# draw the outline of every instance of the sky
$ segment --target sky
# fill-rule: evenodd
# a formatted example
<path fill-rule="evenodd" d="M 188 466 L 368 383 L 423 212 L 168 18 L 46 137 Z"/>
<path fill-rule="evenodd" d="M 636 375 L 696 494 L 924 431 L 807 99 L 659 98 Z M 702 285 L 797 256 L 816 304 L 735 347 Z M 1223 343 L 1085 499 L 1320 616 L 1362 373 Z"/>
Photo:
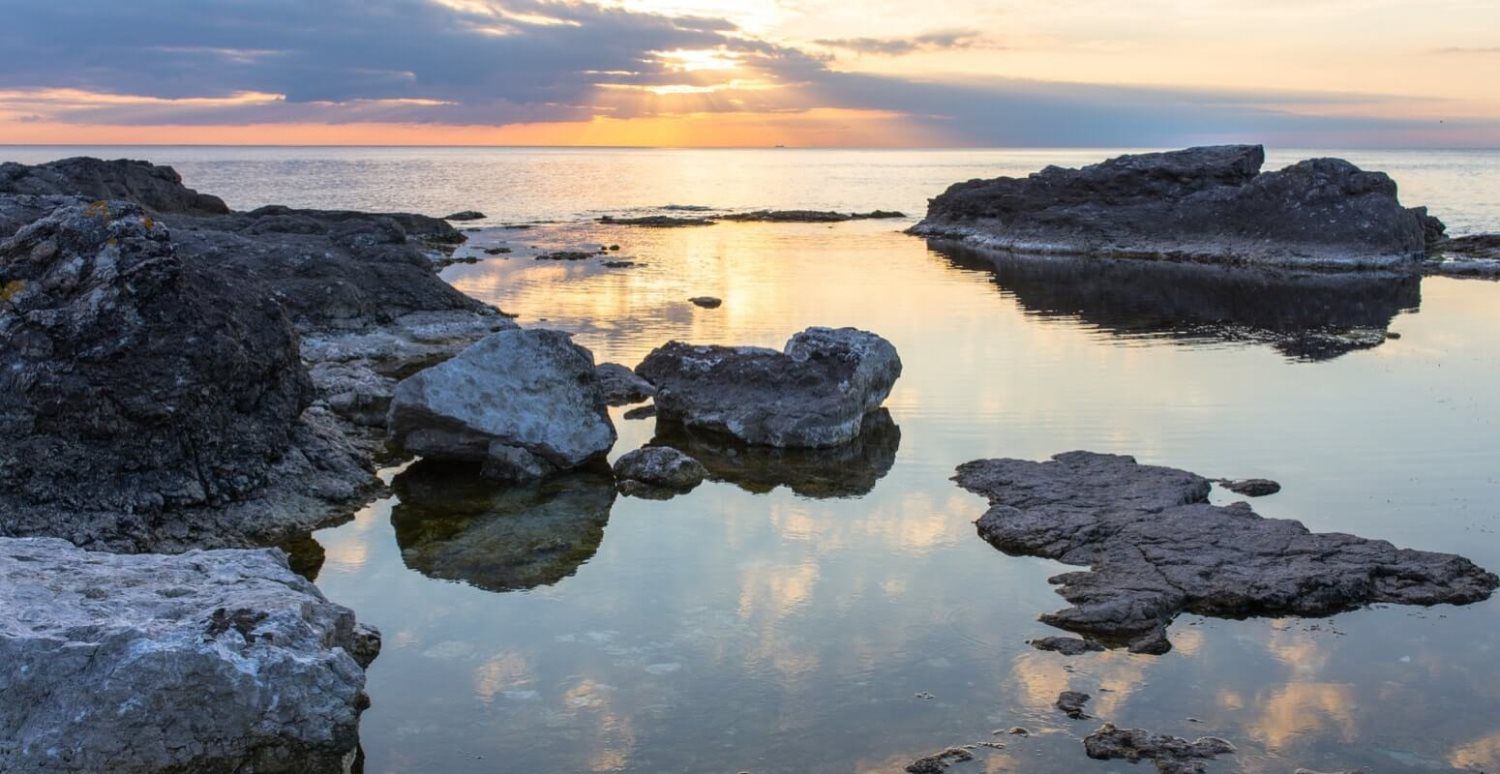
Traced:
<path fill-rule="evenodd" d="M 929 147 L 1062 146 L 1152 147 L 1242 141 L 1301 147 L 1500 147 L 1500 0 L 885 0 L 128 0 L 0 0 L 0 144 L 374 144 Z"/>

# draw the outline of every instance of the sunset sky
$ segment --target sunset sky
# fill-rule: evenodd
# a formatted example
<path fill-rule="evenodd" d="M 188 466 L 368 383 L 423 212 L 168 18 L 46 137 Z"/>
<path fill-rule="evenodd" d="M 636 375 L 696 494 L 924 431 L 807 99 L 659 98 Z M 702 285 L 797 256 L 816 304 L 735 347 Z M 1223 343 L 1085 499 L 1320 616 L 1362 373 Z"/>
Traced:
<path fill-rule="evenodd" d="M 1160 146 L 1238 140 L 1301 146 L 1500 147 L 1500 4 L 1492 0 L 1136 0 L 922 0 L 630 0 L 587 2 L 501 0 L 7 0 L 0 32 L 0 143 L 449 144 L 739 146 Z"/>

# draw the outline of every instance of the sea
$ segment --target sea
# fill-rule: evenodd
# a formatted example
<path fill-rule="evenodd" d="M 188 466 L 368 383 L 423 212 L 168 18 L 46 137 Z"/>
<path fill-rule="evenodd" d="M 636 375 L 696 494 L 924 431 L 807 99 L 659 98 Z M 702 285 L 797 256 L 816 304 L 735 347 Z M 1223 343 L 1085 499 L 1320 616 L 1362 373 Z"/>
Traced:
<path fill-rule="evenodd" d="M 1027 640 L 1059 633 L 1036 619 L 1065 605 L 1047 580 L 1069 566 L 1000 552 L 975 533 L 986 503 L 949 480 L 960 462 L 989 457 L 1040 459 L 1074 449 L 1125 454 L 1217 478 L 1271 477 L 1283 490 L 1251 502 L 1259 514 L 1420 549 L 1458 553 L 1500 571 L 1500 284 L 1482 279 L 1235 272 L 1196 267 L 997 258 L 905 235 L 931 198 L 956 181 L 1096 162 L 1129 149 L 812 150 L 157 147 L 0 147 L 0 160 L 34 163 L 73 155 L 138 158 L 175 167 L 189 185 L 243 209 L 269 205 L 430 213 L 481 210 L 461 254 L 479 259 L 443 270 L 450 283 L 533 326 L 568 330 L 600 360 L 633 365 L 666 341 L 777 346 L 806 326 L 857 326 L 893 341 L 905 365 L 880 427 L 841 453 L 778 454 L 757 449 L 703 448 L 714 480 L 670 501 L 617 496 L 608 483 L 582 476 L 527 489 L 489 486 L 420 463 L 383 470 L 393 493 L 297 548 L 320 589 L 384 632 L 384 651 L 370 668 L 358 769 L 367 772 L 898 772 L 919 756 L 966 744 L 976 760 L 952 771 L 1108 772 L 1148 767 L 1088 760 L 1080 740 L 1104 722 L 1185 737 L 1222 736 L 1237 750 L 1208 764 L 1209 771 L 1500 771 L 1500 601 L 1428 608 L 1379 605 L 1322 619 L 1179 617 L 1168 630 L 1174 649 L 1160 657 L 1112 651 L 1069 658 L 1032 649 Z M 1393 176 L 1407 205 L 1425 205 L 1456 234 L 1500 231 L 1500 151 L 1312 150 L 1271 148 L 1267 168 L 1329 154 Z M 906 218 L 835 223 L 729 223 L 664 231 L 598 223 L 601 216 L 701 215 L 766 208 L 906 212 Z M 610 459 L 653 440 L 655 420 L 624 417 L 628 407 L 610 410 L 620 437 Z M 606 248 L 600 260 L 533 261 L 528 251 L 554 244 Z M 1089 692 L 1091 720 L 1070 720 L 1052 706 L 1060 690 Z M 704 294 L 724 300 L 715 310 L 688 302 Z M 1215 503 L 1243 499 L 1216 487 Z"/>

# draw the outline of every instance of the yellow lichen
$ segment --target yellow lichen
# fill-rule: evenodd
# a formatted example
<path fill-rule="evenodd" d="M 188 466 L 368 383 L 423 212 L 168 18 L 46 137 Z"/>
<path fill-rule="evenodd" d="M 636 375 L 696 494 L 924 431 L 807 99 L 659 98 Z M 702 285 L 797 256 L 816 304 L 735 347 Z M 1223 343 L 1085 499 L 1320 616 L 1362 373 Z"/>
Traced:
<path fill-rule="evenodd" d="M 110 214 L 108 202 L 103 200 L 98 200 L 89 205 L 84 214 L 106 220 L 110 218 Z"/>
<path fill-rule="evenodd" d="M 22 291 L 26 285 L 26 281 L 21 279 L 16 279 L 8 282 L 0 287 L 0 302 L 8 302 Z"/>
<path fill-rule="evenodd" d="M 148 231 L 154 229 L 154 219 L 150 216 L 146 216 L 143 221 L 144 228 Z"/>

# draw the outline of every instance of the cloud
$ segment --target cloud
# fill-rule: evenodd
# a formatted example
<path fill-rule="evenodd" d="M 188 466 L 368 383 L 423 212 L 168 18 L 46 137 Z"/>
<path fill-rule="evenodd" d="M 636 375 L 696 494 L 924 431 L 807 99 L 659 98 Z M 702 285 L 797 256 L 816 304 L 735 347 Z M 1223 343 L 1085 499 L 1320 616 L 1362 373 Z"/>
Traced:
<path fill-rule="evenodd" d="M 920 52 L 971 48 L 983 43 L 982 33 L 972 30 L 950 30 L 931 32 L 911 37 L 881 38 L 864 37 L 827 39 L 819 39 L 814 42 L 821 46 L 851 51 L 860 54 L 887 56 L 897 56 Z"/>

